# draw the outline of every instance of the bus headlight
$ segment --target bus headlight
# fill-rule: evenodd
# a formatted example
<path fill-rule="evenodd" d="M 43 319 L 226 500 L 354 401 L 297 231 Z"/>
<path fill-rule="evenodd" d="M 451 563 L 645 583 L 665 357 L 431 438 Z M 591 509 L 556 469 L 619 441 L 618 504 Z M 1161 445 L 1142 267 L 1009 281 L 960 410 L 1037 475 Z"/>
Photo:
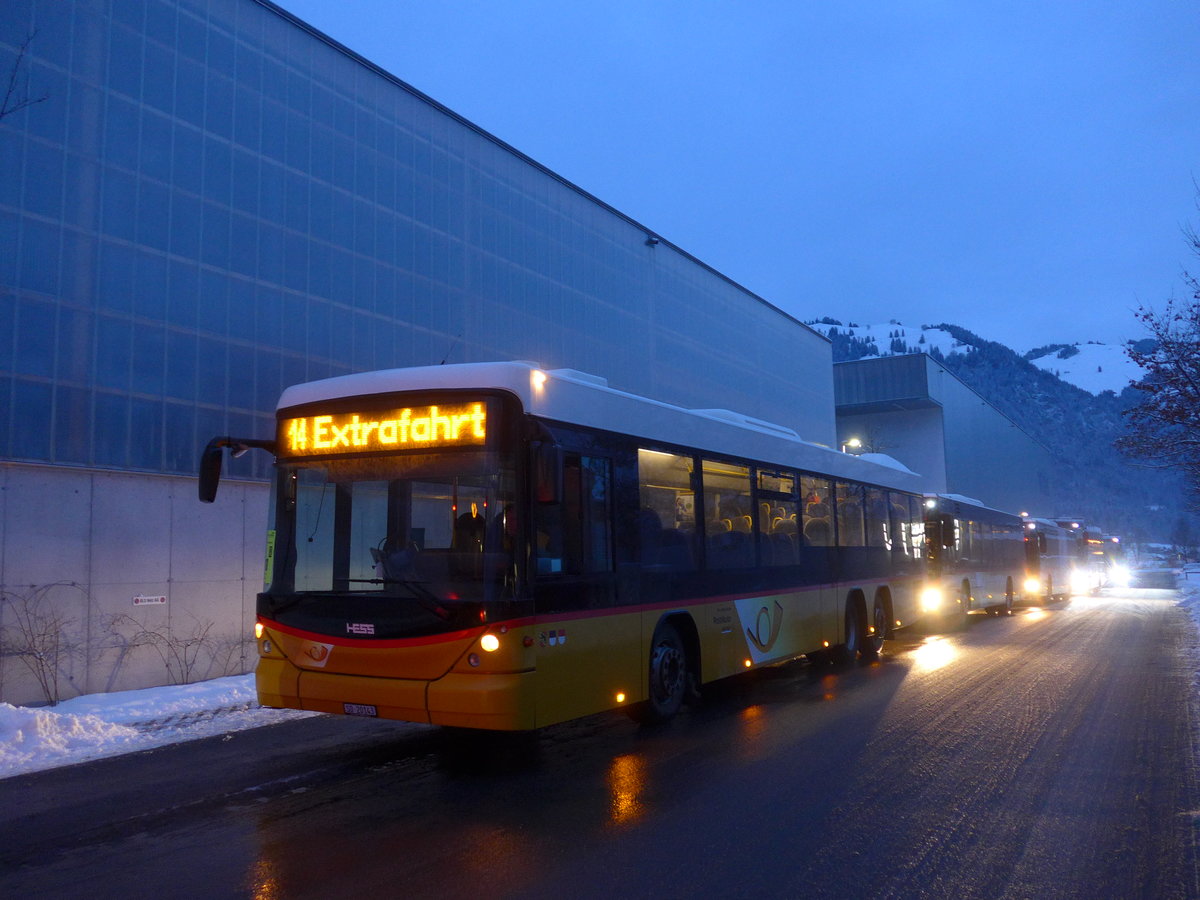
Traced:
<path fill-rule="evenodd" d="M 1041 582 L 1039 578 L 1029 577 L 1024 583 L 1024 589 L 1027 594 L 1036 594 L 1041 592 L 1042 588 Z"/>
<path fill-rule="evenodd" d="M 500 644 L 499 639 L 495 634 L 487 633 L 482 636 L 480 640 L 480 645 L 483 650 L 487 652 L 493 652 L 497 650 Z"/>
<path fill-rule="evenodd" d="M 940 588 L 933 586 L 928 586 L 921 591 L 920 598 L 920 605 L 923 612 L 928 613 L 938 612 L 942 607 L 944 600 L 944 595 Z"/>
<path fill-rule="evenodd" d="M 1071 576 L 1071 585 L 1072 593 L 1077 594 L 1085 594 L 1089 592 L 1090 588 L 1090 580 L 1087 572 L 1083 570 L 1077 569 L 1072 571 Z"/>

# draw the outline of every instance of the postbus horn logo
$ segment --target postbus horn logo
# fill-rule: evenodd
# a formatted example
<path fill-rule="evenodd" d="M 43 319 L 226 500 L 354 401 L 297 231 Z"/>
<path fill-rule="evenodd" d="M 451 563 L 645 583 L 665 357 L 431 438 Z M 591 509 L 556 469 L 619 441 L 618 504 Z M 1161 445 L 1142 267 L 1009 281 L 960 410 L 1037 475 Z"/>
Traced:
<path fill-rule="evenodd" d="M 754 629 L 746 628 L 746 634 L 751 643 L 761 652 L 767 652 L 773 647 L 780 633 L 784 609 L 776 599 L 774 603 L 774 614 L 765 606 L 761 607 L 756 617 Z"/>

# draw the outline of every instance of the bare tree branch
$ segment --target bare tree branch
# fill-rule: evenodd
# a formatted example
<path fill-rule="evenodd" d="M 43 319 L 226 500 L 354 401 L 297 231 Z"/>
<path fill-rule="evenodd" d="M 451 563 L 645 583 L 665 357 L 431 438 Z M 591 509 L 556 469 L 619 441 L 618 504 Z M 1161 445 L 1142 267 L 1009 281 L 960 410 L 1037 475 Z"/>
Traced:
<path fill-rule="evenodd" d="M 23 90 L 20 85 L 21 77 L 21 67 L 33 39 L 36 35 L 36 31 L 32 31 L 25 39 L 19 48 L 17 58 L 14 62 L 8 74 L 7 83 L 3 99 L 0 103 L 0 120 L 25 108 L 41 102 L 47 99 L 47 95 L 36 97 L 30 97 L 28 90 L 28 78 Z"/>

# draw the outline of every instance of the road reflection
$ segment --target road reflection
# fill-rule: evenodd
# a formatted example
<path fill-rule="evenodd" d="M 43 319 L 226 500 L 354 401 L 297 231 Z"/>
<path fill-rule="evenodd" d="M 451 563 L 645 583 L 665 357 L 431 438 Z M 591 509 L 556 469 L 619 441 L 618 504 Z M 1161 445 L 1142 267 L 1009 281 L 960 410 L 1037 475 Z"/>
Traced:
<path fill-rule="evenodd" d="M 959 656 L 959 649 L 942 635 L 927 636 L 913 652 L 914 668 L 919 671 L 931 671 L 939 669 L 947 665 Z"/>
<path fill-rule="evenodd" d="M 635 822 L 642 818 L 645 812 L 642 801 L 646 786 L 647 771 L 645 759 L 639 754 L 628 754 L 614 757 L 607 772 L 607 783 L 610 794 L 611 820 L 613 824 L 623 825 Z"/>
<path fill-rule="evenodd" d="M 250 891 L 253 900 L 282 900 L 284 895 L 275 860 L 267 855 L 262 855 L 255 862 L 249 875 Z"/>

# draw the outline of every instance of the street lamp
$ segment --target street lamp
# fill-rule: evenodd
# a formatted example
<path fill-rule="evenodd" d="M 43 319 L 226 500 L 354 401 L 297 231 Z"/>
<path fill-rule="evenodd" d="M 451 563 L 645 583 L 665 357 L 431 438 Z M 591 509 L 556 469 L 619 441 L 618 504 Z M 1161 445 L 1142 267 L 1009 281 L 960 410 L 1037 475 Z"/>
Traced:
<path fill-rule="evenodd" d="M 842 453 L 857 453 L 862 447 L 862 442 L 858 437 L 853 437 L 842 444 Z"/>

